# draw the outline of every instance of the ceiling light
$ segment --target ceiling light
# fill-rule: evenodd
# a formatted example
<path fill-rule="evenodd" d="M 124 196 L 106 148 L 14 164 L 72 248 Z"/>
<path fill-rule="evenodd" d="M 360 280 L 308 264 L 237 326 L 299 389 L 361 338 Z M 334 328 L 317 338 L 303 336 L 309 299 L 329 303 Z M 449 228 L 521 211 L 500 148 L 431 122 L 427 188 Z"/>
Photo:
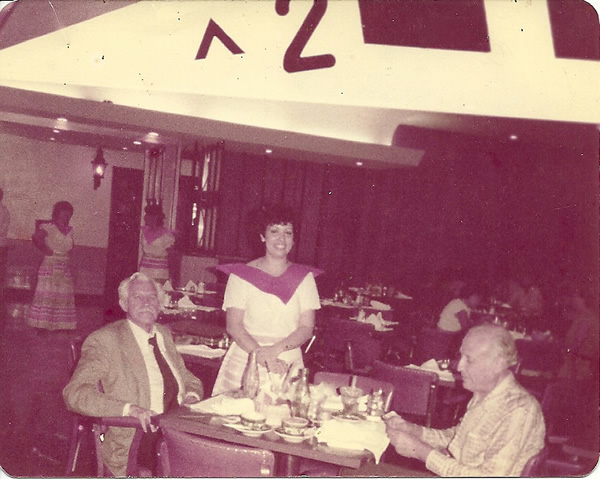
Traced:
<path fill-rule="evenodd" d="M 267 148 L 266 150 L 265 148 L 265 152 L 266 154 L 270 154 L 272 153 L 272 149 Z"/>
<path fill-rule="evenodd" d="M 54 132 L 52 133 L 58 133 L 56 134 L 60 133 L 60 130 L 56 129 L 51 130 Z"/>
<path fill-rule="evenodd" d="M 156 137 L 160 135 L 156 132 L 149 132 L 148 135 L 154 137 Z"/>
<path fill-rule="evenodd" d="M 50 137 L 50 141 L 55 141 L 55 138 L 54 137 Z"/>
<path fill-rule="evenodd" d="M 133 141 L 133 144 L 137 145 L 141 145 L 142 144 L 141 141 L 135 140 L 137 141 Z"/>
<path fill-rule="evenodd" d="M 122 150 L 128 150 L 128 147 L 124 146 L 123 148 L 122 146 Z"/>
<path fill-rule="evenodd" d="M 356 166 L 363 166 L 363 162 L 361 161 L 356 161 Z"/>
<path fill-rule="evenodd" d="M 60 117 L 56 119 L 61 122 L 65 122 L 69 121 L 67 119 L 63 117 Z"/>
<path fill-rule="evenodd" d="M 518 139 L 518 136 L 516 134 L 512 134 L 509 136 L 510 140 L 513 140 L 514 141 Z"/>

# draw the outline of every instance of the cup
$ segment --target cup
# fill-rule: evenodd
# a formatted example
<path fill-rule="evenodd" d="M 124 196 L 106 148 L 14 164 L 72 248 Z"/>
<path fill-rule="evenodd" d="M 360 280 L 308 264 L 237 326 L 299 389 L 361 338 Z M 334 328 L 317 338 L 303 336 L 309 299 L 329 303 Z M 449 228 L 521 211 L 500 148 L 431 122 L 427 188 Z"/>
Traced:
<path fill-rule="evenodd" d="M 257 412 L 249 412 L 241 415 L 241 424 L 246 427 L 252 430 L 260 430 L 264 428 L 266 424 L 266 417 L 264 414 Z"/>
<path fill-rule="evenodd" d="M 349 386 L 345 386 L 340 388 L 341 397 L 343 406 L 343 413 L 346 415 L 356 414 L 358 411 L 358 400 L 363 394 L 362 389 L 355 387 Z"/>
<path fill-rule="evenodd" d="M 282 429 L 285 434 L 297 436 L 302 436 L 308 426 L 309 422 L 307 419 L 298 417 L 290 417 L 282 419 Z"/>

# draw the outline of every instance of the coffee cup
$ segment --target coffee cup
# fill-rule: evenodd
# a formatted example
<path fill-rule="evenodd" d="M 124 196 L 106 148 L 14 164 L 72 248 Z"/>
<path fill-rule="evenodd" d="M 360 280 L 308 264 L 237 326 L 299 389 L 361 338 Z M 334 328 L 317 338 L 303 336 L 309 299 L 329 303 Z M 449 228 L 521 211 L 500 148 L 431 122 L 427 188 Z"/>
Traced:
<path fill-rule="evenodd" d="M 282 419 L 282 429 L 284 433 L 290 435 L 299 436 L 303 435 L 309 423 L 308 419 L 297 417 L 290 417 Z"/>
<path fill-rule="evenodd" d="M 256 412 L 249 412 L 241 415 L 241 424 L 246 427 L 253 430 L 260 430 L 264 428 L 266 424 L 266 417 L 264 414 Z"/>

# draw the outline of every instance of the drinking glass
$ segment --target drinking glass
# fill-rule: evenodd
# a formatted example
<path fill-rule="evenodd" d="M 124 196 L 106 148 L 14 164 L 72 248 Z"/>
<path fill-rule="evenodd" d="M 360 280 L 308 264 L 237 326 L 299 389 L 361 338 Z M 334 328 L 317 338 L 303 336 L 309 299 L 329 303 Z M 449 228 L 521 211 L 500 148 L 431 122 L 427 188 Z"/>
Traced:
<path fill-rule="evenodd" d="M 344 415 L 349 415 L 358 413 L 358 400 L 363 394 L 362 389 L 355 387 L 349 386 L 345 386 L 340 388 L 341 397 L 343 406 L 343 411 Z"/>

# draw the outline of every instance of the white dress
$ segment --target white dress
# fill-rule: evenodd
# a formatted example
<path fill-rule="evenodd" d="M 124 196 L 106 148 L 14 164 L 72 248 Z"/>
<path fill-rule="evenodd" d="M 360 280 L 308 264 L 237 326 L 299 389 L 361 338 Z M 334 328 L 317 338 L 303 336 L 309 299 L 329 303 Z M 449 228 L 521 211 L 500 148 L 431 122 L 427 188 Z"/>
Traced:
<path fill-rule="evenodd" d="M 301 313 L 308 310 L 315 310 L 320 309 L 320 302 L 314 277 L 312 273 L 308 273 L 300 283 L 286 304 L 276 295 L 264 292 L 249 282 L 232 273 L 229 277 L 224 297 L 223 310 L 231 307 L 240 309 L 244 311 L 243 324 L 247 332 L 262 346 L 271 345 L 288 336 L 298 328 Z M 241 380 L 249 355 L 233 341 L 224 359 L 216 380 L 213 390 L 213 396 L 227 391 L 238 390 L 241 386 Z M 302 353 L 299 347 L 279 354 L 279 358 L 292 365 L 292 371 L 303 367 Z M 259 366 L 260 384 L 268 383 L 268 374 L 264 366 Z"/>

